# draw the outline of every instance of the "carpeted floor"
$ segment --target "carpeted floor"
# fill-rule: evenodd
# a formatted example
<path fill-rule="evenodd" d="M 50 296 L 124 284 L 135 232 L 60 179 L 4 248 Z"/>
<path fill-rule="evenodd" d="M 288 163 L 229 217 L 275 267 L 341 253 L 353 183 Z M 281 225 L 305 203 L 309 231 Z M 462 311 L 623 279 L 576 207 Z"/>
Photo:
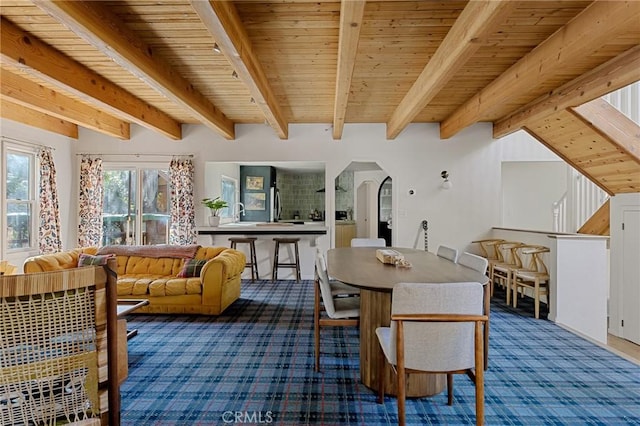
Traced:
<path fill-rule="evenodd" d="M 221 425 L 225 424 L 332 425 L 397 425 L 396 398 L 387 397 L 383 405 L 376 404 L 374 393 L 359 383 L 358 332 L 356 328 L 330 328 L 323 331 L 322 374 L 313 371 L 313 282 L 262 281 L 254 283 L 244 282 L 242 298 L 219 317 L 185 316 L 129 316 L 130 327 L 139 329 L 139 335 L 129 341 L 129 377 L 122 387 L 122 420 L 124 425 Z M 524 310 L 508 308 L 496 297 L 492 305 L 490 352 L 490 367 L 485 376 L 485 420 L 487 425 L 640 425 L 640 367 L 545 320 L 536 320 Z M 446 406 L 446 392 L 430 398 L 415 399 L 407 401 L 407 425 L 451 424 L 475 424 L 474 389 L 469 379 L 459 374 L 457 378 L 454 406 Z"/>

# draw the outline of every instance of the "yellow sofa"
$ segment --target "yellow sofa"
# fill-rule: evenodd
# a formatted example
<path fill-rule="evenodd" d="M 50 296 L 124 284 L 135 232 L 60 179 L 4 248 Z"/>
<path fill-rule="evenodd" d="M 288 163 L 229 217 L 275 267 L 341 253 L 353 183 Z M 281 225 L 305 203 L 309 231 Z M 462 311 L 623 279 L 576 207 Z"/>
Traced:
<path fill-rule="evenodd" d="M 24 273 L 31 273 L 73 268 L 77 267 L 81 253 L 92 255 L 107 254 L 112 247 L 117 259 L 118 286 L 118 299 L 149 299 L 149 304 L 135 312 L 160 314 L 173 313 L 218 315 L 241 296 L 241 275 L 245 267 L 246 259 L 243 252 L 224 247 L 206 247 L 194 246 L 194 259 L 207 260 L 202 269 L 199 277 L 177 277 L 185 263 L 185 258 L 177 256 L 176 251 L 177 246 L 108 246 L 100 249 L 93 247 L 31 257 L 26 260 L 23 267 Z M 166 247 L 167 257 L 163 257 L 164 247 Z M 154 251 L 152 256 L 144 254 Z"/>

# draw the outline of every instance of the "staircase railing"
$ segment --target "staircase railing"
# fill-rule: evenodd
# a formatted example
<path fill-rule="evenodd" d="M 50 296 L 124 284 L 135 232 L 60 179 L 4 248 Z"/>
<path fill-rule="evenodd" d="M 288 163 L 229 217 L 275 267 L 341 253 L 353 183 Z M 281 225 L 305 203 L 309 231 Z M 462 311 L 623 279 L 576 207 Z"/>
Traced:
<path fill-rule="evenodd" d="M 565 192 L 559 200 L 553 203 L 553 209 L 552 207 L 553 217 L 553 232 L 567 232 L 567 192 Z"/>
<path fill-rule="evenodd" d="M 569 180 L 570 184 L 567 191 L 562 195 L 558 201 L 554 202 L 552 208 L 554 231 L 559 232 L 575 233 L 604 203 L 608 198 L 608 194 L 581 174 L 569 167 Z"/>

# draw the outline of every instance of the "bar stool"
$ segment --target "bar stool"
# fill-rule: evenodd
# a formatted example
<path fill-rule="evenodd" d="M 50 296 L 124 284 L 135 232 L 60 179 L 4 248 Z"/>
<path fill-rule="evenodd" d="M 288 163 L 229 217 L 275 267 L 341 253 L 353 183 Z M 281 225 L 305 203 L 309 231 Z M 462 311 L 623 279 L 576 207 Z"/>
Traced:
<path fill-rule="evenodd" d="M 259 280 L 258 266 L 256 254 L 255 242 L 257 238 L 255 237 L 233 237 L 228 239 L 231 243 L 230 248 L 236 249 L 237 244 L 249 244 L 249 252 L 250 252 L 248 260 L 244 267 L 251 267 L 251 282 L 254 282 L 257 277 Z"/>
<path fill-rule="evenodd" d="M 278 268 L 284 267 L 287 268 L 294 268 L 296 271 L 296 281 L 300 283 L 301 276 L 300 272 L 299 251 L 298 243 L 300 240 L 300 238 L 287 238 L 277 237 L 272 239 L 275 241 L 275 251 L 273 263 L 272 274 L 272 281 L 278 280 L 277 279 Z M 283 263 L 279 261 L 279 256 L 280 244 L 293 244 L 295 252 L 295 262 Z"/>

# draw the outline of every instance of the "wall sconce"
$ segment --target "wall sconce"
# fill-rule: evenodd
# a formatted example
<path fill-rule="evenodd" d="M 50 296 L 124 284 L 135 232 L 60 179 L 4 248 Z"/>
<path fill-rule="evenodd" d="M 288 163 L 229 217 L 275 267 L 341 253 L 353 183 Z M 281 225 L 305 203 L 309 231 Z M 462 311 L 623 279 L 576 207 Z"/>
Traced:
<path fill-rule="evenodd" d="M 221 50 L 217 43 L 214 42 L 213 51 L 218 54 L 222 53 L 221 52 Z"/>
<path fill-rule="evenodd" d="M 234 69 L 231 75 L 233 77 L 231 78 L 238 79 L 238 75 L 236 71 Z"/>
<path fill-rule="evenodd" d="M 441 172 L 441 176 L 444 180 L 441 185 L 442 188 L 447 190 L 451 188 L 452 186 L 452 184 L 450 180 L 449 179 L 449 175 L 447 171 L 446 170 Z"/>

